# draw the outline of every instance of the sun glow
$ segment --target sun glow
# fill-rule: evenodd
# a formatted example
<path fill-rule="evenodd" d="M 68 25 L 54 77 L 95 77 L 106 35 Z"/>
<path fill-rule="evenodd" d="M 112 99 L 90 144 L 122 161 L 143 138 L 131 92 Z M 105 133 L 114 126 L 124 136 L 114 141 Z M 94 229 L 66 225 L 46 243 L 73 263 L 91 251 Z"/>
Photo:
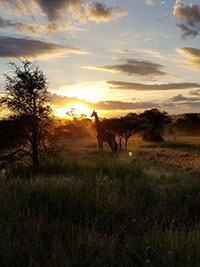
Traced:
<path fill-rule="evenodd" d="M 91 82 L 79 83 L 71 85 L 64 85 L 60 87 L 59 92 L 64 96 L 66 96 L 70 98 L 75 98 L 89 102 L 94 103 L 101 101 L 105 99 L 105 95 L 109 95 L 112 91 L 109 91 L 108 88 L 108 84 L 104 81 L 99 81 L 95 82 Z"/>
<path fill-rule="evenodd" d="M 81 114 L 85 114 L 88 119 L 91 116 L 92 112 L 92 110 L 87 106 L 81 103 L 75 102 L 63 108 L 54 108 L 54 113 L 56 117 L 62 117 L 65 118 L 63 117 L 71 118 L 65 114 L 73 109 L 73 113 L 78 117 L 80 117 Z"/>

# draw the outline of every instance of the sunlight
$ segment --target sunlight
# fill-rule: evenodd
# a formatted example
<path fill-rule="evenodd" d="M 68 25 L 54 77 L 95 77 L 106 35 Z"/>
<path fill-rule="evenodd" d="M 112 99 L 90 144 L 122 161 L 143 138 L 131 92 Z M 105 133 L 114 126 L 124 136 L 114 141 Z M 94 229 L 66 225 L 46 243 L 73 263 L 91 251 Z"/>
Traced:
<path fill-rule="evenodd" d="M 95 81 L 97 82 L 92 82 L 78 83 L 71 85 L 64 85 L 59 88 L 59 90 L 61 94 L 70 98 L 76 97 L 77 99 L 84 100 L 88 102 L 95 103 L 100 101 L 105 100 L 105 95 L 110 95 L 111 91 L 108 90 L 108 85 L 106 82 L 102 81 Z"/>
<path fill-rule="evenodd" d="M 92 114 L 92 110 L 87 106 L 81 103 L 75 102 L 63 108 L 54 108 L 54 113 L 56 117 L 61 117 L 65 118 L 63 117 L 71 118 L 65 114 L 70 111 L 73 107 L 74 111 L 74 113 L 78 115 L 84 114 L 88 117 L 86 118 L 90 118 L 91 114 Z"/>

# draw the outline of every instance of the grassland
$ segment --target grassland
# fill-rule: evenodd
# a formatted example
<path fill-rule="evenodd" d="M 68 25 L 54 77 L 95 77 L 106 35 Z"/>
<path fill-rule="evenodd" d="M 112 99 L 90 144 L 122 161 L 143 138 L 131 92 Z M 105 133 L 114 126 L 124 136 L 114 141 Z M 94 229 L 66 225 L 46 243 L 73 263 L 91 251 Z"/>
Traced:
<path fill-rule="evenodd" d="M 129 151 L 123 151 L 119 153 L 118 157 L 113 158 L 107 150 L 101 157 L 97 154 L 96 140 L 77 141 L 72 147 L 72 142 L 63 141 L 59 143 L 58 151 L 53 154 L 44 155 L 38 174 L 33 174 L 29 166 L 17 165 L 1 174 L 0 187 L 0 267 L 44 267 L 100 266 L 141 267 L 145 266 L 166 267 L 199 267 L 200 259 L 200 152 L 199 148 L 200 140 L 193 143 L 186 140 L 170 141 L 158 144 L 142 143 L 136 136 L 130 144 Z M 128 153 L 130 151 L 134 152 L 131 158 Z"/>

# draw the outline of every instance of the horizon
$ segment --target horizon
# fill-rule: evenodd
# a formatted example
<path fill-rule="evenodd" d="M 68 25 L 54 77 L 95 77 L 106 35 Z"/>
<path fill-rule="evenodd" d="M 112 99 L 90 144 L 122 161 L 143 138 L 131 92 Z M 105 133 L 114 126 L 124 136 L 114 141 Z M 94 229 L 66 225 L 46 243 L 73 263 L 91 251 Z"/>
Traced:
<path fill-rule="evenodd" d="M 200 83 L 199 79 L 200 61 L 200 48 L 199 44 L 200 26 L 200 6 L 199 1 L 181 0 L 172 1 L 150 0 L 123 1 L 119 0 L 101 0 L 97 2 L 89 0 L 78 0 L 74 1 L 68 0 L 52 2 L 45 0 L 32 0 L 27 3 L 21 0 L 13 1 L 2 0 L 0 4 L 0 39 L 1 43 L 0 52 L 1 61 L 0 68 L 4 74 L 10 71 L 6 64 L 10 61 L 18 62 L 18 58 L 28 58 L 32 61 L 36 61 L 39 66 L 43 71 L 49 82 L 49 90 L 53 98 L 52 103 L 57 115 L 61 117 L 74 106 L 78 113 L 85 113 L 88 117 L 91 110 L 97 110 L 102 117 L 122 116 L 131 112 L 141 113 L 145 110 L 155 108 L 173 115 L 188 113 L 198 113 L 200 105 Z M 3 74 L 0 78 L 0 92 L 4 91 L 5 83 Z"/>

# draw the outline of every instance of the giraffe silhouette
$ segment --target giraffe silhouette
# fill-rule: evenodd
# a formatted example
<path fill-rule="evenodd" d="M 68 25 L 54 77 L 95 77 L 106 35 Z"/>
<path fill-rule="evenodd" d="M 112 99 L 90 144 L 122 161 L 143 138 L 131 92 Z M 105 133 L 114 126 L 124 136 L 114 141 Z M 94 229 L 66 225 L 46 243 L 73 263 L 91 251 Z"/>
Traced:
<path fill-rule="evenodd" d="M 95 117 L 95 125 L 97 133 L 97 138 L 98 142 L 99 150 L 101 153 L 103 150 L 103 142 L 107 142 L 111 149 L 113 153 L 116 153 L 117 151 L 117 147 L 118 147 L 116 142 L 115 139 L 114 135 L 106 131 L 101 124 L 98 117 L 97 112 L 93 111 L 91 117 Z"/>

